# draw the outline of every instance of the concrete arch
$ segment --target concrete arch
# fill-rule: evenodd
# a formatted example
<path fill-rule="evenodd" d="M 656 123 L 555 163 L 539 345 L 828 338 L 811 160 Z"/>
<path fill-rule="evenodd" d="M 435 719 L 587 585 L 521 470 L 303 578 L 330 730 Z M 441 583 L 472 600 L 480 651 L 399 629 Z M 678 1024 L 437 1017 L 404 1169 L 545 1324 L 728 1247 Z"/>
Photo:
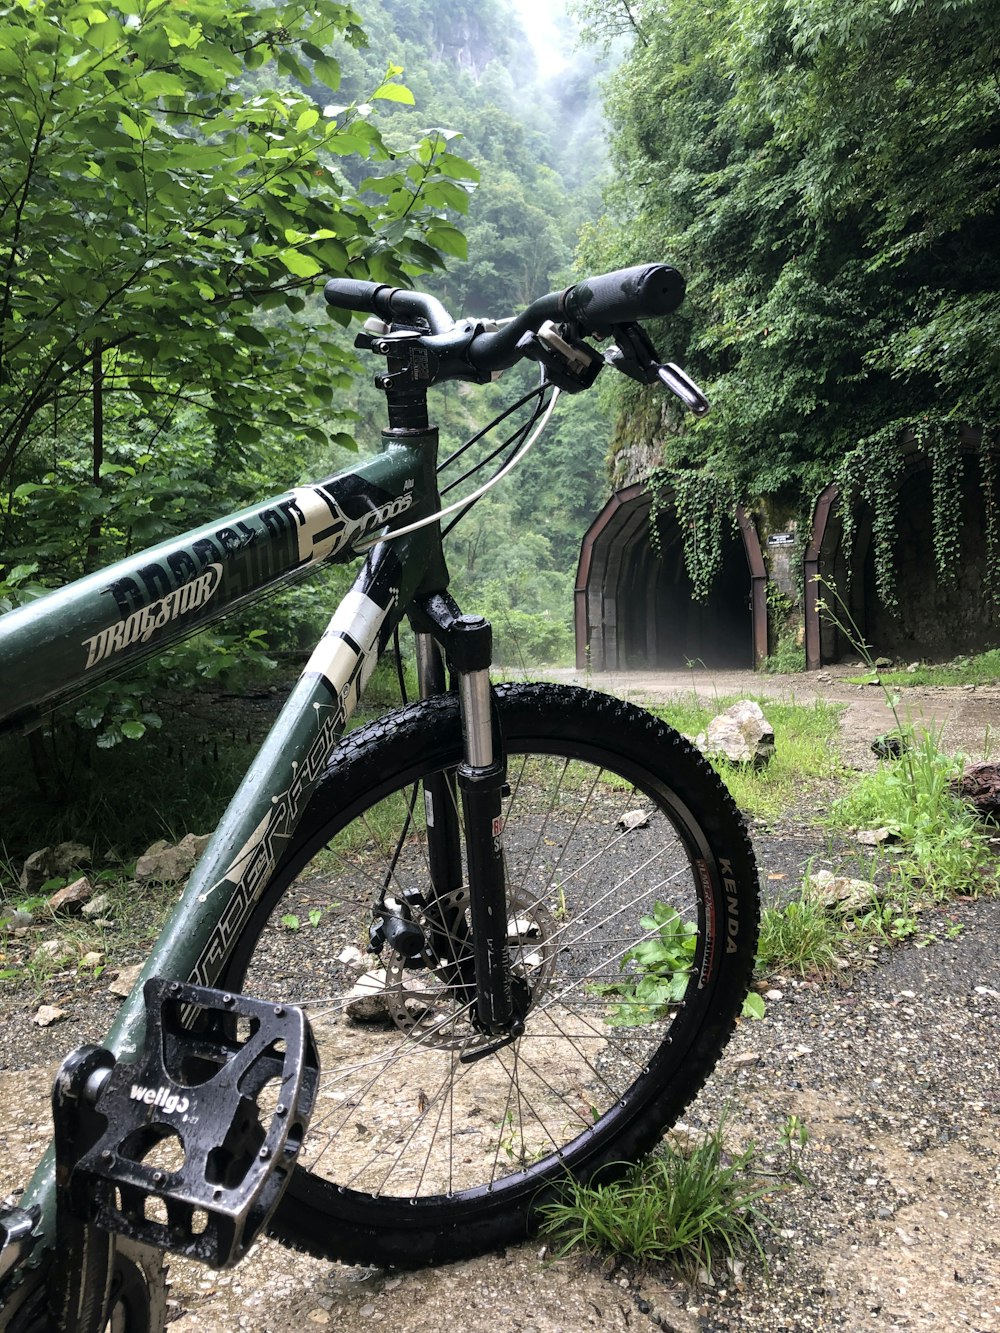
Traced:
<path fill-rule="evenodd" d="M 742 505 L 736 507 L 737 534 L 724 550 L 723 568 L 706 605 L 694 602 L 683 560 L 682 535 L 676 517 L 660 511 L 660 552 L 651 545 L 649 523 L 652 494 L 642 482 L 615 492 L 591 525 L 582 542 L 575 589 L 575 631 L 578 669 L 615 670 L 645 667 L 683 666 L 687 660 L 699 660 L 710 666 L 756 665 L 767 653 L 766 572 L 756 527 Z"/>
<path fill-rule="evenodd" d="M 817 497 L 808 545 L 804 555 L 806 665 L 811 671 L 855 653 L 848 637 L 821 616 L 818 604 L 824 590 L 817 587 L 816 576 L 835 589 L 872 653 L 898 659 L 945 658 L 1000 645 L 1000 612 L 993 601 L 987 579 L 985 544 L 985 500 L 978 462 L 982 433 L 963 426 L 958 446 L 962 463 L 958 572 L 954 584 L 942 585 L 936 573 L 933 550 L 931 462 L 910 431 L 899 442 L 904 464 L 897 486 L 896 592 L 898 611 L 885 609 L 876 595 L 871 510 L 862 502 L 855 511 L 855 535 L 850 562 L 844 549 L 840 491 L 836 483 L 829 484 Z M 1000 442 L 995 437 L 990 447 L 1000 455 Z M 993 504 L 1000 506 L 1000 493 L 993 495 Z"/>

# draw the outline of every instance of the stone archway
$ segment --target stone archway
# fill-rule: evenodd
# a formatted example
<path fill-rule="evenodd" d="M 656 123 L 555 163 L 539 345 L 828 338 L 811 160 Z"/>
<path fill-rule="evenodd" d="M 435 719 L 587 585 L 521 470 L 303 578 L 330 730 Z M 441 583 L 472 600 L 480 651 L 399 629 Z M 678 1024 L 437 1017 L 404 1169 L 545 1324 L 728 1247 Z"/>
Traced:
<path fill-rule="evenodd" d="M 615 493 L 590 527 L 582 543 L 576 585 L 575 621 L 577 668 L 601 670 L 682 667 L 692 660 L 711 667 L 753 666 L 767 654 L 766 575 L 756 528 L 742 506 L 736 506 L 737 531 L 724 548 L 722 569 L 706 603 L 695 602 L 683 559 L 681 530 L 669 507 L 659 515 L 660 551 L 652 545 L 649 522 L 652 494 L 639 482 Z"/>
<path fill-rule="evenodd" d="M 962 463 L 958 566 L 955 581 L 947 584 L 938 579 L 933 550 L 932 464 L 909 433 L 899 446 L 906 462 L 897 489 L 898 517 L 895 550 L 897 611 L 884 607 L 876 593 L 871 509 L 862 502 L 855 511 L 855 533 L 850 562 L 845 551 L 839 489 L 834 482 L 819 495 L 814 512 L 810 542 L 804 557 L 806 666 L 812 670 L 855 653 L 848 637 L 821 616 L 818 602 L 825 592 L 816 584 L 816 576 L 835 588 L 872 654 L 900 660 L 933 659 L 942 660 L 1000 645 L 1000 609 L 993 603 L 987 577 L 985 543 L 985 502 L 979 459 L 981 432 L 962 427 L 959 449 Z M 1000 493 L 992 501 L 1000 505 Z"/>

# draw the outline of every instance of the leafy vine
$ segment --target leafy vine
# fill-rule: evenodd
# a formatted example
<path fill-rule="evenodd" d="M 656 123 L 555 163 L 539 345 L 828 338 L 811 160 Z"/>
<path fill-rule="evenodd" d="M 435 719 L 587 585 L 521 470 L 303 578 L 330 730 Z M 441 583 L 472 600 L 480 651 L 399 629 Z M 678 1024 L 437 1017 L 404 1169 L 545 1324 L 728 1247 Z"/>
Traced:
<path fill-rule="evenodd" d="M 895 583 L 894 541 L 898 511 L 898 486 L 904 462 L 898 448 L 899 426 L 894 424 L 859 442 L 841 461 L 836 478 L 839 485 L 843 548 L 846 561 L 850 564 L 857 527 L 857 500 L 865 500 L 872 512 L 872 536 L 876 590 L 884 606 L 891 611 L 898 611 Z"/>
<path fill-rule="evenodd" d="M 659 516 L 673 508 L 682 536 L 685 567 L 692 583 L 692 595 L 696 601 L 705 602 L 722 565 L 725 540 L 735 531 L 736 492 L 733 484 L 703 471 L 660 468 L 649 475 L 648 483 L 652 496 L 649 518 L 650 543 L 658 554 L 662 554 Z"/>
<path fill-rule="evenodd" d="M 943 585 L 954 585 L 961 554 L 960 527 L 961 523 L 962 461 L 954 440 L 947 435 L 940 424 L 923 422 L 916 432 L 917 441 L 931 462 L 932 522 L 935 563 L 939 579 Z"/>
<path fill-rule="evenodd" d="M 984 427 L 981 434 L 979 458 L 985 521 L 986 570 L 987 576 L 985 581 L 989 589 L 990 597 L 994 605 L 1000 606 L 1000 514 L 997 503 L 997 449 L 1000 444 L 1000 435 L 994 430 Z"/>

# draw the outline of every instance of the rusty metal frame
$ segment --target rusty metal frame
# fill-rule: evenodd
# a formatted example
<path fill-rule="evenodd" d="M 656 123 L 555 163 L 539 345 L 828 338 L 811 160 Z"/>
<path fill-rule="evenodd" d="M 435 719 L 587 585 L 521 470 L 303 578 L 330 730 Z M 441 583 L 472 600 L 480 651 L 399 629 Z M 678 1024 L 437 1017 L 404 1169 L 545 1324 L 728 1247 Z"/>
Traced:
<path fill-rule="evenodd" d="M 832 509 L 839 499 L 840 489 L 838 483 L 830 483 L 820 494 L 815 504 L 810 540 L 803 558 L 804 586 L 804 624 L 806 667 L 807 671 L 819 670 L 823 666 L 819 610 L 819 592 L 817 581 L 823 544 L 825 539 Z"/>

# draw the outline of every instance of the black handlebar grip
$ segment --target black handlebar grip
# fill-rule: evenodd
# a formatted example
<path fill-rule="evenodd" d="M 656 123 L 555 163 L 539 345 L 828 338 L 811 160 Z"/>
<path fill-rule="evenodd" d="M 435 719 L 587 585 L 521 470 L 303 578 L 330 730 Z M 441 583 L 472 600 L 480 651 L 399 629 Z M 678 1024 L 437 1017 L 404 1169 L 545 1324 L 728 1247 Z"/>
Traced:
<path fill-rule="evenodd" d="M 324 289 L 325 300 L 331 305 L 343 309 L 377 315 L 385 317 L 390 313 L 386 298 L 395 290 L 388 285 L 350 278 L 334 278 L 326 282 Z"/>
<path fill-rule="evenodd" d="M 685 281 L 677 270 L 665 263 L 636 266 L 586 279 L 566 289 L 562 295 L 561 304 L 567 315 L 576 320 L 588 331 L 598 331 L 612 325 L 631 322 L 669 314 L 679 306 L 685 295 Z"/>
<path fill-rule="evenodd" d="M 350 278 L 334 278 L 325 283 L 324 294 L 328 303 L 339 308 L 372 314 L 391 322 L 400 321 L 405 325 L 429 329 L 432 334 L 446 333 L 452 329 L 455 321 L 437 298 L 407 289 Z"/>

